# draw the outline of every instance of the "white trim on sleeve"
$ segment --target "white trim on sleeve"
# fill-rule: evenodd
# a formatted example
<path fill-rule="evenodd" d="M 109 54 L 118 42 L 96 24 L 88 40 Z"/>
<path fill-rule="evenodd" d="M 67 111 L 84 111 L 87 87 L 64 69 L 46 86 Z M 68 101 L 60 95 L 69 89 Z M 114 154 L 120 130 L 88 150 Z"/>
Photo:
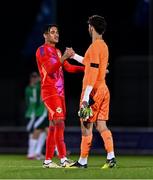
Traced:
<path fill-rule="evenodd" d="M 80 63 L 84 62 L 83 61 L 83 58 L 85 58 L 81 56 L 75 53 L 75 54 L 72 58 Z"/>
<path fill-rule="evenodd" d="M 82 103 L 84 101 L 89 102 L 89 96 L 93 88 L 93 86 L 90 86 L 88 85 L 85 90 L 84 97 L 83 95 Z"/>

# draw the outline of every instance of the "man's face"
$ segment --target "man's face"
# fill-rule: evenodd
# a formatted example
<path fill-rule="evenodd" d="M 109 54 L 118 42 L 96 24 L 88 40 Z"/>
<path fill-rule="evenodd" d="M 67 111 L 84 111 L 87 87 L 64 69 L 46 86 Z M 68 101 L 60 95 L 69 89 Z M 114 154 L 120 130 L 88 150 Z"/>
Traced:
<path fill-rule="evenodd" d="M 50 28 L 50 30 L 47 34 L 47 40 L 51 43 L 55 44 L 59 42 L 59 32 L 57 28 L 58 27 L 54 27 L 54 26 Z"/>

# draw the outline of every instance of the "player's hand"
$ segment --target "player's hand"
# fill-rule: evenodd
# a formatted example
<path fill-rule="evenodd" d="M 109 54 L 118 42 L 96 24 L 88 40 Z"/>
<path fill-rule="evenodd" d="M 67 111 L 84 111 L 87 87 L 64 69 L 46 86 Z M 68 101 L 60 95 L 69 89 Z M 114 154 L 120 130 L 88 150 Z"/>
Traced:
<path fill-rule="evenodd" d="M 62 64 L 64 61 L 65 60 L 73 56 L 74 56 L 75 53 L 73 49 L 71 48 L 66 48 L 66 49 L 63 55 L 60 60 Z"/>
<path fill-rule="evenodd" d="M 75 54 L 75 52 L 72 47 L 66 47 L 65 53 L 68 55 L 68 58 L 73 58 L 73 57 Z"/>
<path fill-rule="evenodd" d="M 89 118 L 93 116 L 93 114 L 92 109 L 86 101 L 82 102 L 82 104 L 78 113 L 78 115 L 83 121 L 87 121 Z"/>

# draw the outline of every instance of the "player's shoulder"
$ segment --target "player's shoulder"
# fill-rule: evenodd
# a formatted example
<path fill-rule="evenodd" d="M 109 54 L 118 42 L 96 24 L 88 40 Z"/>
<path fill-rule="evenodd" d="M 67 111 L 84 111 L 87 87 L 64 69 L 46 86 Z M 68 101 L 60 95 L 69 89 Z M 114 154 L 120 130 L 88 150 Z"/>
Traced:
<path fill-rule="evenodd" d="M 93 46 L 97 46 L 106 44 L 104 40 L 102 39 L 98 39 L 94 41 L 91 45 Z"/>
<path fill-rule="evenodd" d="M 91 46 L 94 50 L 103 49 L 103 50 L 108 48 L 108 47 L 105 41 L 103 40 L 99 40 L 101 39 L 94 41 L 91 45 Z"/>
<path fill-rule="evenodd" d="M 99 43 L 96 41 L 95 41 L 91 43 L 87 51 L 90 52 L 98 50 L 99 46 Z"/>
<path fill-rule="evenodd" d="M 36 54 L 38 54 L 42 52 L 43 50 L 44 52 L 44 47 L 45 49 L 44 45 L 39 46 L 36 50 Z"/>
<path fill-rule="evenodd" d="M 49 51 L 49 47 L 45 44 L 44 44 L 40 46 L 39 46 L 36 51 L 36 55 L 39 56 L 43 56 Z"/>

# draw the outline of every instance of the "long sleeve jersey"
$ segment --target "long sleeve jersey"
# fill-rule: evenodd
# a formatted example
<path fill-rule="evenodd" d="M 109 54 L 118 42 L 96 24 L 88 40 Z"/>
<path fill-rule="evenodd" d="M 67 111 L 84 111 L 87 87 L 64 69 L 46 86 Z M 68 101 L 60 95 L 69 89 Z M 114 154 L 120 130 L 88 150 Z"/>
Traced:
<path fill-rule="evenodd" d="M 106 85 L 105 82 L 106 71 L 108 62 L 108 48 L 106 44 L 103 40 L 97 40 L 91 44 L 85 54 L 85 56 L 83 60 L 83 64 L 85 65 L 85 71 L 83 81 L 83 88 L 81 89 L 85 90 L 87 86 L 91 86 L 94 88 L 92 89 L 97 89 Z"/>
<path fill-rule="evenodd" d="M 62 55 L 60 50 L 48 44 L 44 44 L 38 48 L 36 52 L 36 57 L 38 68 L 40 74 L 41 80 L 41 92 L 42 100 L 44 100 L 52 96 L 56 95 L 60 96 L 64 96 L 64 83 L 63 68 L 67 71 L 72 73 L 85 71 L 84 70 L 84 67 L 80 66 L 71 65 L 65 60 L 63 64 L 60 61 L 60 59 Z"/>

